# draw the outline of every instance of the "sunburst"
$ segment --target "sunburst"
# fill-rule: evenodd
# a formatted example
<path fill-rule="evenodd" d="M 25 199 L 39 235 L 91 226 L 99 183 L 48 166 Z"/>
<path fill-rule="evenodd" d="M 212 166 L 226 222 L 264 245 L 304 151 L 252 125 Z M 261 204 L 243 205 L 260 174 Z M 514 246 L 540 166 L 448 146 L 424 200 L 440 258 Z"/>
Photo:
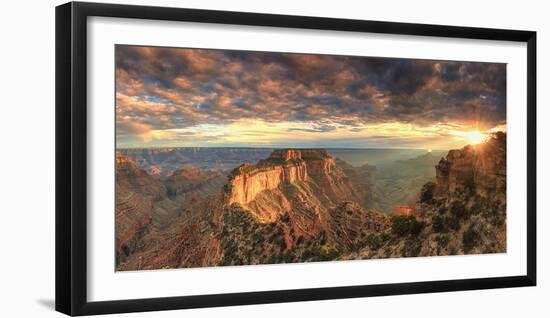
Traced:
<path fill-rule="evenodd" d="M 471 131 L 455 131 L 451 132 L 451 134 L 456 136 L 461 139 L 469 143 L 467 144 L 476 145 L 484 142 L 487 140 L 488 136 L 487 134 L 483 133 L 478 130 L 473 130 Z"/>

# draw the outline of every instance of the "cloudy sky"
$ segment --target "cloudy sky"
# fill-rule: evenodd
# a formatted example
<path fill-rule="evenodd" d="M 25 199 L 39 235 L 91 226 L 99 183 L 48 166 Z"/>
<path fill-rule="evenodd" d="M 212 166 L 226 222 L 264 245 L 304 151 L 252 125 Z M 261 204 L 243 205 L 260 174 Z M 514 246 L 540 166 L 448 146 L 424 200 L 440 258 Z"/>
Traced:
<path fill-rule="evenodd" d="M 413 148 L 446 149 L 460 147 L 491 131 L 505 130 L 506 118 L 506 65 L 501 64 L 300 54 L 127 46 L 116 46 L 116 112 L 117 148 L 175 146 L 216 147 L 226 146 L 271 147 Z"/>

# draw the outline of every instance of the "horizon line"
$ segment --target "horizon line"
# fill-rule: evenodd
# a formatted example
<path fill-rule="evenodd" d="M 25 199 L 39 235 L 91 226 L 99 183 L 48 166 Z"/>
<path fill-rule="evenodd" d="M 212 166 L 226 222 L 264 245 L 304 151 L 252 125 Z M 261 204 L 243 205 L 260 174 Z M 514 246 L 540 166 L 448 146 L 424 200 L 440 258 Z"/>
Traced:
<path fill-rule="evenodd" d="M 432 148 L 426 147 L 421 148 L 391 147 L 367 147 L 363 148 L 353 147 L 267 147 L 233 146 L 152 146 L 150 147 L 115 147 L 115 150 L 140 149 L 154 149 L 177 148 L 196 148 L 219 149 L 280 149 L 295 149 L 299 150 L 306 149 L 329 149 L 352 150 L 365 150 L 374 149 L 397 150 L 430 150 L 435 151 L 439 150 L 444 151 L 451 149 Z"/>

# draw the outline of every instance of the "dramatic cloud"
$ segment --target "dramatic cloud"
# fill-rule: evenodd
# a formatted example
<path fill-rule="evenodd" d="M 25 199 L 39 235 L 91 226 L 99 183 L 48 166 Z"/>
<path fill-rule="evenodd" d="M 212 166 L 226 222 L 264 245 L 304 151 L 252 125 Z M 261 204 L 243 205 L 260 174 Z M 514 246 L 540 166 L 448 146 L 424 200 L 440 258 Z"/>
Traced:
<path fill-rule="evenodd" d="M 232 146 L 253 144 L 287 146 L 324 145 L 358 147 L 379 146 L 385 142 L 389 146 L 452 145 L 443 138 L 449 139 L 453 130 L 489 130 L 506 124 L 506 65 L 502 64 L 320 55 L 126 46 L 116 46 L 116 92 L 117 146 Z"/>

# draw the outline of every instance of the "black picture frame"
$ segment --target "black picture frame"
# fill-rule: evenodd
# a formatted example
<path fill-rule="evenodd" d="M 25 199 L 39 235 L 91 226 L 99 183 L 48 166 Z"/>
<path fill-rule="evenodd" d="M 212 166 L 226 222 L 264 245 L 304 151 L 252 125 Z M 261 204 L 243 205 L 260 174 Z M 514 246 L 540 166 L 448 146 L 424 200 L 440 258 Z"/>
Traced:
<path fill-rule="evenodd" d="M 71 2 L 56 7 L 56 222 L 56 291 L 55 302 L 56 310 L 69 315 L 84 315 L 193 308 L 301 301 L 468 290 L 528 286 L 536 286 L 536 32 L 511 30 L 357 20 L 188 9 L 176 8 Z M 227 24 L 376 33 L 386 34 L 509 41 L 527 43 L 527 203 L 526 211 L 527 225 L 527 275 L 521 276 L 451 280 L 339 287 L 237 293 L 225 294 L 88 302 L 87 297 L 87 153 L 87 18 L 91 16 Z"/>

